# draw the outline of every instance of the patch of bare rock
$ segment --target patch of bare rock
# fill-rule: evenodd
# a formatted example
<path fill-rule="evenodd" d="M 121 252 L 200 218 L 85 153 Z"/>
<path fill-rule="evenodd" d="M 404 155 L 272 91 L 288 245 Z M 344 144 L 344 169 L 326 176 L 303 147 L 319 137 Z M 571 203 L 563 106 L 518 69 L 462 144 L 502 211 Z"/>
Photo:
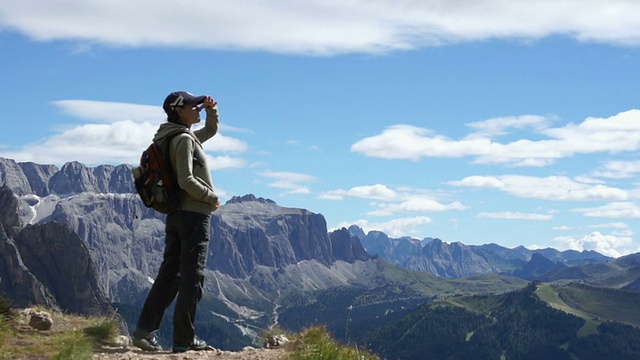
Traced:
<path fill-rule="evenodd" d="M 182 353 L 172 353 L 171 350 L 158 352 L 145 352 L 131 345 L 128 337 L 121 337 L 117 344 L 105 345 L 93 354 L 93 359 L 102 360 L 136 360 L 140 359 L 177 360 L 203 360 L 207 359 L 224 360 L 285 360 L 294 345 L 284 337 L 277 336 L 267 341 L 266 348 L 259 349 L 251 347 L 247 347 L 238 352 L 226 351 L 215 349 L 203 351 L 189 351 Z"/>
<path fill-rule="evenodd" d="M 258 349 L 249 347 L 237 352 L 224 351 L 220 350 L 196 351 L 189 351 L 182 353 L 175 354 L 170 351 L 154 352 L 145 352 L 133 347 L 128 346 L 124 347 L 106 346 L 93 355 L 93 359 L 106 360 L 135 360 L 139 359 L 194 360 L 214 359 L 219 360 L 283 360 L 287 358 L 288 350 L 284 348 L 269 349 L 269 348 Z"/>

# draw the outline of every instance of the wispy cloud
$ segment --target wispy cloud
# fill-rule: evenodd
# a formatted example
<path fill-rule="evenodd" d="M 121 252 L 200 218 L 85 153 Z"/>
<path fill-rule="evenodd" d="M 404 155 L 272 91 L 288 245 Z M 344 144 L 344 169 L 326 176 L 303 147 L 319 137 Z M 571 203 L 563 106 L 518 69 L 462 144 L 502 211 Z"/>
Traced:
<path fill-rule="evenodd" d="M 640 173 L 640 160 L 636 161 L 610 161 L 606 163 L 599 169 L 594 172 L 594 176 L 606 178 L 620 179 L 631 178 L 635 176 Z"/>
<path fill-rule="evenodd" d="M 342 200 L 346 197 L 350 197 L 388 201 L 393 201 L 397 199 L 398 194 L 393 190 L 382 184 L 375 184 L 373 185 L 356 186 L 348 190 L 339 189 L 326 192 L 318 196 L 322 199 L 331 200 Z"/>
<path fill-rule="evenodd" d="M 431 198 L 419 196 L 413 196 L 396 203 L 386 203 L 374 204 L 376 209 L 367 213 L 367 215 L 374 216 L 389 216 L 400 213 L 421 213 L 438 212 L 454 210 L 466 210 L 468 207 L 457 201 L 448 204 L 444 204 Z"/>
<path fill-rule="evenodd" d="M 481 188 L 490 188 L 499 190 L 521 198 L 529 198 L 556 201 L 613 201 L 626 200 L 629 196 L 625 190 L 598 184 L 594 184 L 581 182 L 562 176 L 537 177 L 516 175 L 505 175 L 503 176 L 470 176 L 458 181 L 453 181 L 449 182 L 450 185 L 457 186 Z"/>
<path fill-rule="evenodd" d="M 622 229 L 626 229 L 629 227 L 628 224 L 621 222 L 611 222 L 613 223 L 608 223 L 596 224 L 588 226 L 588 228 L 611 228 Z"/>
<path fill-rule="evenodd" d="M 362 139 L 352 145 L 351 151 L 371 157 L 418 161 L 424 157 L 447 158 L 474 157 L 473 162 L 479 164 L 502 164 L 512 166 L 547 166 L 559 159 L 579 154 L 634 152 L 640 150 L 640 110 L 630 110 L 607 118 L 588 118 L 578 124 L 569 123 L 563 127 L 547 128 L 548 118 L 530 116 L 496 119 L 468 124 L 479 132 L 474 132 L 459 140 L 436 134 L 431 130 L 408 125 L 396 125 L 387 127 L 379 134 Z M 541 140 L 533 140 L 522 138 L 509 142 L 501 143 L 492 139 L 497 135 L 505 135 L 509 129 L 522 129 L 533 128 L 536 132 L 535 137 L 547 137 Z"/>
<path fill-rule="evenodd" d="M 261 176 L 269 179 L 276 180 L 268 184 L 268 186 L 275 188 L 287 190 L 287 193 L 292 194 L 308 194 L 311 192 L 310 188 L 305 184 L 316 180 L 315 176 L 292 172 L 263 171 L 258 174 Z"/>
<path fill-rule="evenodd" d="M 515 116 L 496 118 L 465 124 L 468 126 L 477 131 L 467 136 L 471 138 L 484 138 L 482 137 L 492 138 L 497 136 L 509 134 L 513 130 L 526 130 L 530 129 L 539 131 L 548 127 L 552 120 L 552 118 L 542 116 L 528 115 L 523 116 Z"/>
<path fill-rule="evenodd" d="M 368 204 L 375 209 L 366 213 L 370 216 L 390 216 L 396 214 L 438 212 L 453 210 L 463 210 L 469 208 L 457 201 L 446 204 L 432 196 L 424 195 L 425 190 L 407 188 L 391 189 L 385 185 L 380 184 L 357 186 L 347 190 L 339 189 L 326 192 L 320 194 L 319 198 L 327 200 L 343 200 L 348 197 L 355 198 L 375 200 L 377 201 Z"/>
<path fill-rule="evenodd" d="M 110 123 L 125 120 L 129 120 L 138 123 L 158 123 L 167 118 L 166 115 L 160 106 L 143 105 L 126 103 L 98 101 L 84 100 L 60 100 L 58 101 L 53 101 L 52 105 L 60 108 L 62 112 L 78 119 L 86 121 Z"/>
<path fill-rule="evenodd" d="M 593 0 L 585 7 L 583 2 L 571 0 L 527 2 L 491 0 L 477 1 L 472 4 L 439 0 L 414 1 L 400 0 L 391 2 L 358 0 L 347 1 L 323 0 L 296 2 L 288 0 L 208 1 L 206 5 L 194 0 L 183 0 L 178 8 L 168 1 L 146 0 L 130 1 L 72 0 L 60 1 L 32 0 L 4 2 L 0 10 L 0 28 L 16 30 L 40 41 L 67 39 L 76 41 L 119 46 L 158 46 L 192 48 L 264 50 L 269 52 L 326 55 L 342 53 L 378 53 L 453 43 L 491 39 L 536 39 L 553 35 L 563 35 L 586 41 L 631 45 L 640 44 L 640 27 L 636 14 L 640 13 L 640 4 L 631 1 Z M 175 19 L 190 19 L 179 27 Z"/>
<path fill-rule="evenodd" d="M 602 206 L 587 208 L 576 208 L 571 210 L 573 211 L 581 213 L 585 216 L 590 217 L 616 218 L 621 219 L 627 218 L 630 219 L 640 219 L 640 205 L 633 202 L 613 202 Z"/>
<path fill-rule="evenodd" d="M 530 213 L 514 212 L 482 212 L 478 214 L 478 217 L 483 218 L 495 219 L 518 220 L 550 220 L 554 217 L 549 214 Z"/>

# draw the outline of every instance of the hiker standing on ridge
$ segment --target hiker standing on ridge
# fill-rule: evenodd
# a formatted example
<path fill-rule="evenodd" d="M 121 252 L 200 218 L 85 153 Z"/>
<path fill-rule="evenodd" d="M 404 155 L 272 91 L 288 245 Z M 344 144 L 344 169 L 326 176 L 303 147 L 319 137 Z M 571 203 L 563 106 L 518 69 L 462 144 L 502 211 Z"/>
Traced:
<path fill-rule="evenodd" d="M 173 352 L 184 352 L 190 350 L 205 350 L 210 348 L 205 342 L 195 336 L 195 318 L 197 305 L 203 295 L 204 271 L 209 249 L 211 213 L 219 207 L 219 200 L 215 193 L 202 143 L 217 134 L 219 120 L 218 115 L 217 102 L 208 95 L 196 96 L 184 91 L 177 91 L 168 95 L 164 101 L 163 108 L 167 115 L 167 122 L 160 125 L 154 137 L 154 141 L 174 135 L 169 144 L 169 152 L 172 166 L 180 188 L 181 202 L 178 210 L 169 213 L 166 218 L 166 234 L 163 261 L 143 307 L 133 337 L 133 345 L 147 351 L 161 351 L 156 335 L 165 311 L 177 295 L 173 325 Z M 203 108 L 206 112 L 206 119 L 204 128 L 191 132 L 191 125 L 200 122 L 200 112 Z"/>

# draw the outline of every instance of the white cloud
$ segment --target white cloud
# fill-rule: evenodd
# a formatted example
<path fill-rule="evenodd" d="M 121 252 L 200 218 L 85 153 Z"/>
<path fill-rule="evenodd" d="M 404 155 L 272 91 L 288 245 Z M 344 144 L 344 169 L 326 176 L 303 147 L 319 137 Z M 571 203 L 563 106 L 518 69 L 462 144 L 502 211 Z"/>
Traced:
<path fill-rule="evenodd" d="M 538 177 L 514 175 L 507 175 L 503 176 L 473 176 L 467 177 L 459 181 L 450 181 L 449 185 L 458 186 L 484 188 L 494 188 L 518 197 L 558 201 L 577 201 L 598 200 L 611 201 L 626 200 L 629 196 L 627 192 L 621 189 L 606 186 L 599 184 L 583 183 L 561 176 Z"/>
<path fill-rule="evenodd" d="M 469 138 L 482 137 L 493 137 L 508 134 L 510 129 L 515 129 L 522 130 L 527 129 L 542 130 L 548 126 L 552 119 L 547 117 L 531 115 L 526 115 L 524 116 L 515 116 L 496 118 L 465 124 L 468 126 L 476 130 L 476 133 L 470 134 Z"/>
<path fill-rule="evenodd" d="M 51 103 L 67 114 L 77 118 L 84 124 L 72 124 L 66 129 L 37 142 L 24 145 L 21 149 L 0 151 L 0 156 L 22 161 L 29 161 L 61 165 L 69 161 L 79 161 L 88 165 L 111 164 L 135 164 L 139 161 L 141 152 L 149 145 L 160 124 L 167 119 L 161 107 L 135 104 L 81 100 L 61 100 Z M 203 148 L 210 153 L 241 153 L 246 151 L 248 147 L 244 141 L 218 134 L 203 144 Z M 225 155 L 208 156 L 213 169 L 238 168 L 246 166 L 242 158 Z"/>
<path fill-rule="evenodd" d="M 431 218 L 423 216 L 415 216 L 417 217 L 401 218 L 394 219 L 386 222 L 372 223 L 364 219 L 353 222 L 345 222 L 338 224 L 337 228 L 341 228 L 343 227 L 347 228 L 352 225 L 358 225 L 366 234 L 370 231 L 381 231 L 391 237 L 399 237 L 412 235 L 420 235 L 415 232 L 420 225 L 430 224 L 433 220 Z"/>
<path fill-rule="evenodd" d="M 480 139 L 480 138 L 457 141 L 452 140 L 443 136 L 434 136 L 430 130 L 408 125 L 395 125 L 387 128 L 379 135 L 374 136 L 363 139 L 352 145 L 351 151 L 357 153 L 361 153 L 367 156 L 389 159 L 404 159 L 417 161 L 424 157 L 458 157 L 476 155 L 479 149 L 484 149 L 491 146 L 491 141 L 487 139 Z"/>
<path fill-rule="evenodd" d="M 618 179 L 632 178 L 633 177 L 640 173 L 640 161 L 610 161 L 605 163 L 602 168 L 595 171 L 594 175 L 600 177 Z"/>
<path fill-rule="evenodd" d="M 560 250 L 570 249 L 579 251 L 588 250 L 592 250 L 611 257 L 617 257 L 638 252 L 640 251 L 640 245 L 634 242 L 633 239 L 627 236 L 605 235 L 597 231 L 586 235 L 576 236 L 561 236 L 553 239 L 555 242 L 560 244 L 559 249 Z"/>
<path fill-rule="evenodd" d="M 398 195 L 395 191 L 382 184 L 377 184 L 373 185 L 357 186 L 347 190 L 340 189 L 326 192 L 318 196 L 322 199 L 331 200 L 342 200 L 346 197 L 350 197 L 370 199 L 385 201 L 392 201 L 396 199 Z"/>
<path fill-rule="evenodd" d="M 214 137 L 203 143 L 203 148 L 205 151 L 218 152 L 222 152 L 241 153 L 247 151 L 248 145 L 243 141 L 234 138 L 228 137 L 218 132 Z"/>
<path fill-rule="evenodd" d="M 588 208 L 581 208 L 571 209 L 573 211 L 581 213 L 585 216 L 590 217 L 615 218 L 619 218 L 640 219 L 640 207 L 637 203 L 629 202 L 613 202 L 603 206 Z"/>
<path fill-rule="evenodd" d="M 631 1 L 591 0 L 588 7 L 578 0 L 546 0 L 535 2 L 488 0 L 462 3 L 439 0 L 414 1 L 410 0 L 382 1 L 352 0 L 348 1 L 312 0 L 301 2 L 286 0 L 208 1 L 205 6 L 196 0 L 183 0 L 177 8 L 173 2 L 158 0 L 117 1 L 87 0 L 30 0 L 4 2 L 0 9 L 0 28 L 16 30 L 38 40 L 45 41 L 67 39 L 83 42 L 124 46 L 157 46 L 263 50 L 282 53 L 329 54 L 358 52 L 375 53 L 433 45 L 500 38 L 533 39 L 554 35 L 566 35 L 580 40 L 632 45 L 640 44 L 640 26 L 635 15 L 640 13 L 640 4 Z M 189 19 L 182 27 L 177 19 Z"/>
<path fill-rule="evenodd" d="M 211 170 L 232 169 L 238 169 L 246 167 L 246 161 L 242 158 L 226 156 L 212 156 L 208 155 L 208 165 Z"/>
<path fill-rule="evenodd" d="M 166 115 L 161 107 L 157 106 L 112 102 L 84 100 L 58 100 L 51 103 L 62 110 L 62 112 L 85 121 L 95 121 L 109 123 L 125 120 L 129 120 L 138 123 L 160 123 L 166 119 Z"/>
<path fill-rule="evenodd" d="M 314 182 L 317 179 L 313 176 L 299 173 L 291 172 L 264 171 L 264 172 L 259 173 L 260 176 L 276 180 L 267 185 L 271 187 L 287 190 L 287 193 L 294 194 L 309 194 L 311 191 L 309 187 L 302 183 Z"/>
<path fill-rule="evenodd" d="M 573 230 L 573 227 L 567 226 L 555 226 L 557 227 L 552 227 L 552 230 L 563 231 L 568 231 Z"/>
<path fill-rule="evenodd" d="M 469 208 L 457 201 L 445 204 L 437 200 L 432 196 L 423 195 L 424 190 L 407 188 L 391 189 L 382 184 L 376 184 L 374 185 L 357 186 L 347 190 L 339 189 L 326 192 L 319 195 L 319 199 L 330 200 L 343 200 L 347 197 L 376 200 L 379 202 L 370 203 L 375 209 L 366 214 L 370 216 L 389 216 L 399 213 L 412 213 L 439 212 L 453 210 L 463 210 Z"/>
<path fill-rule="evenodd" d="M 469 208 L 457 201 L 449 204 L 443 204 L 433 199 L 419 196 L 411 196 L 398 203 L 384 203 L 378 204 L 378 209 L 367 213 L 367 215 L 376 216 L 389 216 L 398 213 L 413 213 L 436 212 L 455 210 L 463 210 Z"/>
<path fill-rule="evenodd" d="M 482 212 L 478 214 L 478 217 L 483 218 L 497 219 L 516 220 L 551 220 L 554 216 L 547 214 L 530 213 L 514 212 Z"/>
<path fill-rule="evenodd" d="M 443 157 L 447 158 L 466 157 L 474 157 L 474 163 L 483 164 L 503 164 L 511 166 L 545 166 L 553 163 L 558 159 L 579 154 L 632 152 L 640 150 L 640 110 L 633 109 L 607 118 L 588 118 L 578 125 L 570 123 L 560 128 L 543 128 L 549 122 L 547 118 L 529 116 L 494 119 L 468 124 L 481 132 L 472 133 L 460 140 L 451 139 L 444 136 L 435 134 L 430 130 L 408 125 L 396 125 L 387 127 L 381 134 L 361 139 L 352 145 L 351 151 L 367 156 L 388 159 L 399 159 L 417 161 L 424 157 Z M 514 128 L 533 128 L 538 131 L 537 136 L 546 136 L 547 139 L 536 140 L 520 139 L 505 143 L 500 143 L 492 139 L 495 135 L 505 134 L 507 130 Z"/>
<path fill-rule="evenodd" d="M 629 227 L 628 224 L 621 222 L 613 222 L 611 223 L 606 223 L 591 225 L 587 227 L 590 228 L 611 228 L 622 229 L 626 229 Z"/>
<path fill-rule="evenodd" d="M 17 161 L 32 161 L 40 163 L 60 165 L 72 160 L 79 161 L 88 165 L 123 163 L 134 164 L 138 162 L 142 151 L 148 146 L 158 126 L 148 123 L 137 123 L 127 120 L 113 122 L 109 124 L 88 124 L 77 126 L 36 143 L 28 144 L 18 151 L 2 152 L 1 156 L 11 158 Z"/>

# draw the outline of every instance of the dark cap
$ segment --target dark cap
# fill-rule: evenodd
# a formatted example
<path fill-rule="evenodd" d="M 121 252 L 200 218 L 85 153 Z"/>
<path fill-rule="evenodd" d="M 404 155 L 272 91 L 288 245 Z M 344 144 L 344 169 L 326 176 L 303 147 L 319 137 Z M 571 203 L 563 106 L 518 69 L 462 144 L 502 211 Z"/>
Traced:
<path fill-rule="evenodd" d="M 187 104 L 199 104 L 203 103 L 206 96 L 205 95 L 199 96 L 195 96 L 189 92 L 183 91 L 177 91 L 173 92 L 167 96 L 163 104 L 163 108 L 165 112 L 169 115 L 176 111 L 174 109 L 185 106 Z"/>

